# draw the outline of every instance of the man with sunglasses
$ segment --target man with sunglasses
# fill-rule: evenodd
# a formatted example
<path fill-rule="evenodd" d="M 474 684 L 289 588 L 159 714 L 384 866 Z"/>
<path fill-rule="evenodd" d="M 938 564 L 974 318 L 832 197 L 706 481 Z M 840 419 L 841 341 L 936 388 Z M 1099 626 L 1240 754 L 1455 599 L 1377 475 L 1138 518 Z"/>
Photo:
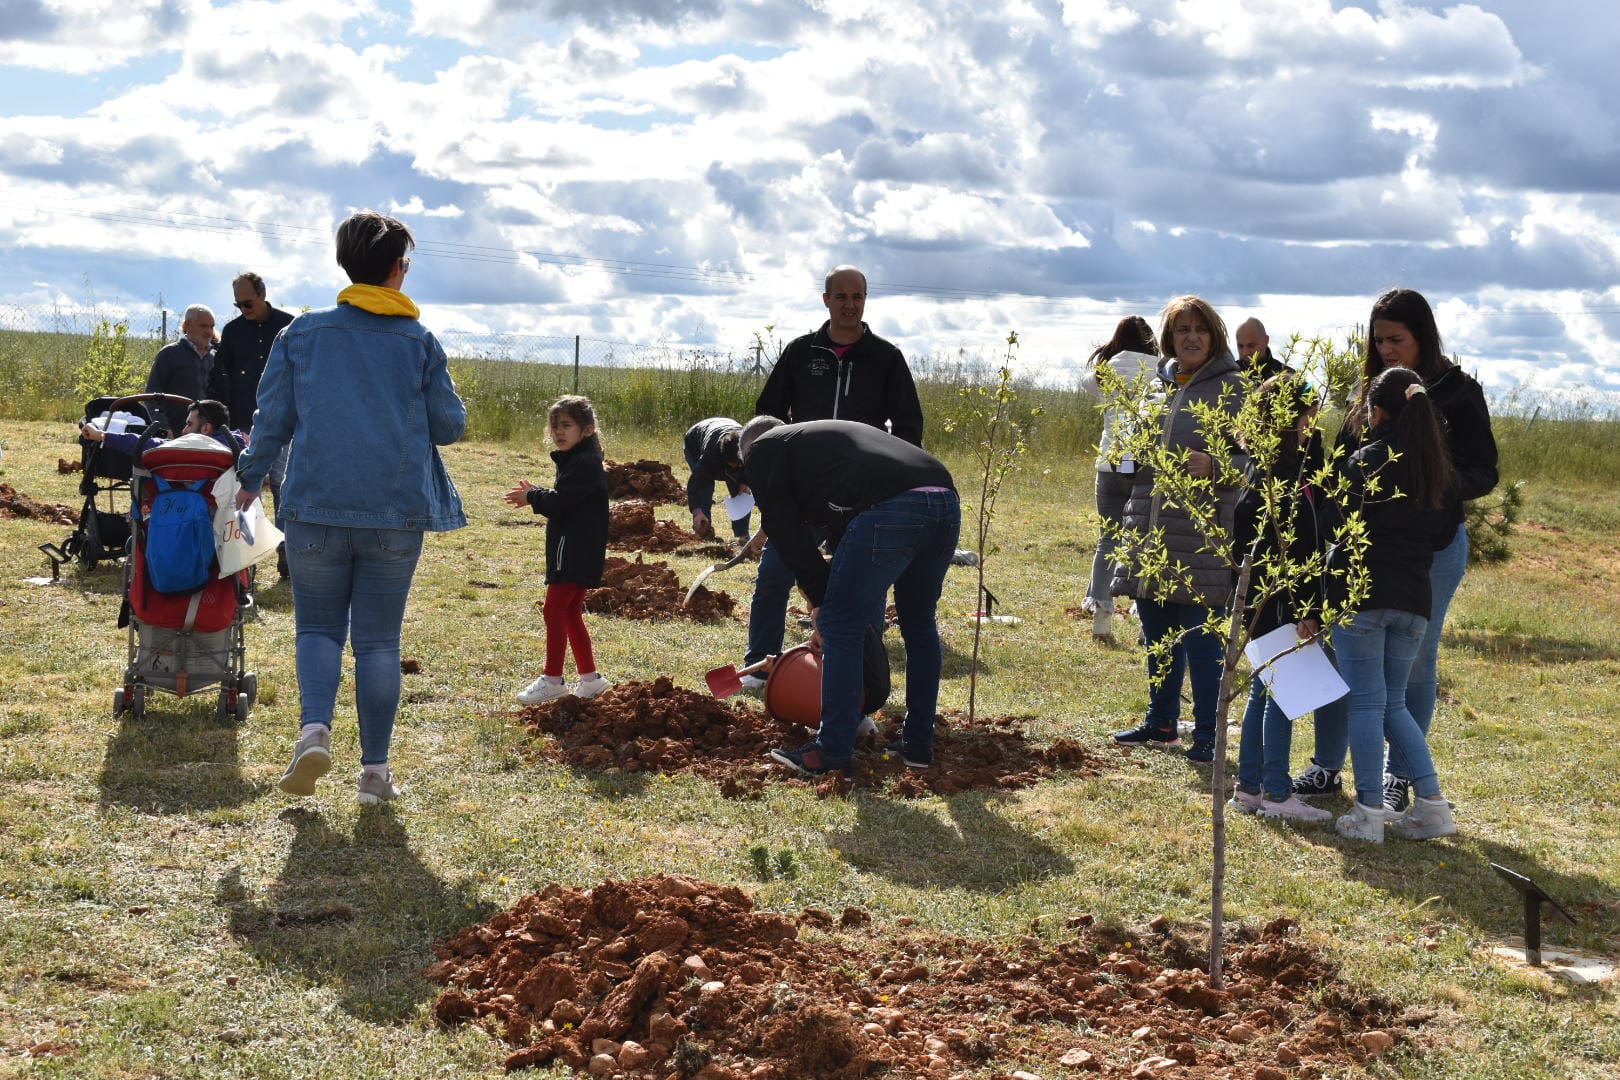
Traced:
<path fill-rule="evenodd" d="M 291 313 L 274 307 L 267 302 L 265 281 L 256 272 L 244 271 L 233 280 L 234 306 L 242 313 L 224 326 L 216 353 L 216 361 L 209 385 L 214 397 L 227 405 L 232 425 L 250 434 L 257 405 L 258 385 L 276 335 L 295 318 Z M 278 519 L 281 503 L 280 488 L 286 465 L 286 456 L 284 452 L 272 466 L 266 478 L 266 484 L 274 500 Z M 284 550 L 278 553 L 278 569 L 282 577 L 288 576 Z"/>

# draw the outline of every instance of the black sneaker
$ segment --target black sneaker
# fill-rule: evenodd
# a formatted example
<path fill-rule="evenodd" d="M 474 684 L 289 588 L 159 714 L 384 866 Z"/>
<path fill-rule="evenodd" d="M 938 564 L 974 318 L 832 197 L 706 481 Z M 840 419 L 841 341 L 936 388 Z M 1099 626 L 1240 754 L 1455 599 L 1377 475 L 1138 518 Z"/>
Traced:
<path fill-rule="evenodd" d="M 1116 744 L 1129 746 L 1136 745 L 1156 746 L 1172 748 L 1179 746 L 1180 738 L 1178 730 L 1173 727 L 1167 730 L 1155 726 L 1147 721 L 1135 728 L 1115 733 L 1112 737 Z"/>
<path fill-rule="evenodd" d="M 897 737 L 884 747 L 887 754 L 898 756 L 902 759 L 905 768 L 919 771 L 929 769 L 932 763 L 931 756 L 925 760 L 922 755 L 908 753 L 905 748 L 903 738 Z"/>
<path fill-rule="evenodd" d="M 1185 752 L 1185 757 L 1190 761 L 1196 763 L 1212 763 L 1214 759 L 1215 744 L 1213 740 L 1196 740 Z"/>
<path fill-rule="evenodd" d="M 1341 770 L 1324 768 L 1313 758 L 1310 767 L 1292 781 L 1292 794 L 1302 797 L 1329 795 L 1336 796 L 1342 794 Z"/>
<path fill-rule="evenodd" d="M 1399 814 L 1406 810 L 1410 803 L 1410 780 L 1387 773 L 1384 777 L 1384 807 L 1392 814 Z"/>
<path fill-rule="evenodd" d="M 824 758 L 816 743 L 812 741 L 797 749 L 776 748 L 770 751 L 769 756 L 775 762 L 791 769 L 803 776 L 819 776 L 835 770 L 849 771 L 850 762 L 837 763 Z"/>

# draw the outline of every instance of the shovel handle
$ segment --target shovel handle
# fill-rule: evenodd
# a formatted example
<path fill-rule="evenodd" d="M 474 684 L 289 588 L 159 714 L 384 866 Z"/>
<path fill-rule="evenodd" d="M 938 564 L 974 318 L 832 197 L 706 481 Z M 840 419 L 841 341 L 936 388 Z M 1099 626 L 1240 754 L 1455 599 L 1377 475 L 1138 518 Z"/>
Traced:
<path fill-rule="evenodd" d="M 774 655 L 768 655 L 764 659 L 737 670 L 736 674 L 740 677 L 764 669 L 769 668 L 778 658 Z"/>

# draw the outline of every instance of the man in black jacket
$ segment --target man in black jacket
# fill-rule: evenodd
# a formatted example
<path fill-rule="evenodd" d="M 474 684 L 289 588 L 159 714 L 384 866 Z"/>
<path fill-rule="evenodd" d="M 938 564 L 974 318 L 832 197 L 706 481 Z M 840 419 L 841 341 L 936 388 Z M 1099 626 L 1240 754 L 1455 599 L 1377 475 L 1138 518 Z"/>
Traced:
<path fill-rule="evenodd" d="M 855 266 L 841 265 L 826 275 L 822 300 L 830 316 L 819 330 L 791 341 L 772 370 L 756 402 L 756 415 L 776 417 L 790 423 L 834 419 L 858 422 L 882 430 L 918 447 L 922 445 L 923 415 L 915 384 L 900 349 L 870 331 L 863 319 L 867 285 L 864 274 Z M 793 575 L 771 542 L 762 550 L 750 612 L 746 664 L 781 652 L 788 599 L 794 583 Z M 750 676 L 743 681 L 749 689 L 761 689 L 765 680 Z"/>
<path fill-rule="evenodd" d="M 692 516 L 694 534 L 707 540 L 715 535 L 712 517 L 715 483 L 723 480 L 732 498 L 747 490 L 738 448 L 741 425 L 727 417 L 712 417 L 698 422 L 688 429 L 683 439 L 683 454 L 690 473 L 686 489 L 689 510 Z M 730 520 L 733 534 L 738 539 L 748 539 L 750 512 Z"/>
<path fill-rule="evenodd" d="M 186 308 L 182 318 L 181 339 L 162 348 L 155 357 L 145 388 L 146 392 L 167 394 L 186 399 L 182 402 L 161 402 L 161 418 L 172 434 L 179 434 L 186 424 L 189 403 L 210 397 L 208 386 L 214 359 L 215 316 L 205 305 L 195 304 Z"/>
<path fill-rule="evenodd" d="M 937 603 L 960 530 L 960 506 L 953 479 L 943 464 L 919 448 L 867 425 L 837 419 L 785 425 L 775 417 L 760 416 L 745 425 L 740 442 L 748 481 L 761 511 L 763 527 L 810 602 L 814 644 L 822 651 L 821 723 L 816 738 L 801 748 L 772 750 L 772 759 L 806 776 L 849 767 L 861 717 L 863 641 L 873 617 L 892 585 L 906 654 L 906 717 L 900 749 L 907 768 L 931 766 L 942 655 L 936 618 Z M 822 557 L 814 537 L 825 533 L 834 552 L 830 561 Z"/>

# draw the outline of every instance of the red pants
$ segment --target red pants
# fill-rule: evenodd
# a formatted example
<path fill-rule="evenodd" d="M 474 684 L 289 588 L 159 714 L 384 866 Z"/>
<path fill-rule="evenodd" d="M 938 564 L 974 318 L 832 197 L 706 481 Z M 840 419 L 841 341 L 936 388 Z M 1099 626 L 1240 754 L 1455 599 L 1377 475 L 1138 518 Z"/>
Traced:
<path fill-rule="evenodd" d="M 544 601 L 543 614 L 546 631 L 546 658 L 544 674 L 559 679 L 563 674 L 566 651 L 571 644 L 578 674 L 586 674 L 596 671 L 590 636 L 583 619 L 584 602 L 588 587 L 578 582 L 548 584 Z"/>

